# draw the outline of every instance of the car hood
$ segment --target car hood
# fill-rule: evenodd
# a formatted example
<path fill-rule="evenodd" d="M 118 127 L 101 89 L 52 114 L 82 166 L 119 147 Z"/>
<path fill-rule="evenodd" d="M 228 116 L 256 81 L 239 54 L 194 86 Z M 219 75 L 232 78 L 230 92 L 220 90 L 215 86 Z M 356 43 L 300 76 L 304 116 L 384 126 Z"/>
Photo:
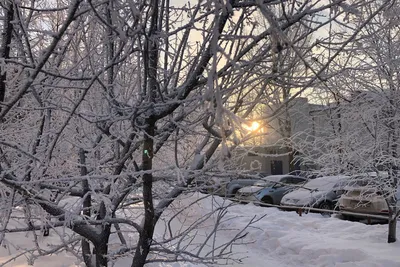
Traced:
<path fill-rule="evenodd" d="M 305 189 L 301 189 L 298 189 L 287 194 L 283 197 L 282 201 L 286 200 L 293 199 L 299 200 L 304 199 L 316 198 L 320 196 L 328 193 L 330 191 L 312 191 Z"/>
<path fill-rule="evenodd" d="M 239 190 L 240 193 L 254 193 L 258 192 L 258 191 L 263 189 L 262 187 L 256 186 L 246 186 L 248 187 L 244 187 Z"/>

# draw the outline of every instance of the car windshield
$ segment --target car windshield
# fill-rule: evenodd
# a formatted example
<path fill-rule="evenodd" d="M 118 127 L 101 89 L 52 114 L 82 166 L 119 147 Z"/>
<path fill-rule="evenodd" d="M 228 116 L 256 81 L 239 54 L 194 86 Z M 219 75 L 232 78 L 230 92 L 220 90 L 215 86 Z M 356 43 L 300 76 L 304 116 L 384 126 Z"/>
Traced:
<path fill-rule="evenodd" d="M 374 181 L 369 179 L 361 179 L 357 177 L 355 180 L 353 180 L 349 181 L 347 186 L 350 187 L 362 187 L 375 186 L 378 184 Z"/>
<path fill-rule="evenodd" d="M 365 176 L 356 176 L 351 179 L 346 185 L 347 190 L 364 189 L 364 190 L 371 189 L 377 189 L 384 190 L 388 188 L 392 188 L 391 184 L 389 183 L 391 182 L 388 178 L 388 177 L 379 178 L 372 176 L 367 176 L 363 175 Z"/>
<path fill-rule="evenodd" d="M 278 182 L 282 180 L 282 178 L 287 177 L 283 175 L 270 175 L 272 176 L 268 176 L 264 178 L 263 177 L 263 181 L 258 182 L 254 184 L 255 186 L 264 187 L 270 187 L 276 184 L 276 182 Z"/>
<path fill-rule="evenodd" d="M 310 181 L 304 185 L 304 188 L 311 190 L 328 190 L 333 189 L 338 182 L 342 180 L 338 177 L 325 177 L 323 178 L 318 178 Z"/>
<path fill-rule="evenodd" d="M 254 184 L 255 186 L 264 187 L 270 187 L 275 185 L 276 183 L 281 181 L 283 177 L 284 178 L 288 176 L 282 175 L 271 175 L 264 178 L 263 177 L 263 181 L 258 182 Z"/>

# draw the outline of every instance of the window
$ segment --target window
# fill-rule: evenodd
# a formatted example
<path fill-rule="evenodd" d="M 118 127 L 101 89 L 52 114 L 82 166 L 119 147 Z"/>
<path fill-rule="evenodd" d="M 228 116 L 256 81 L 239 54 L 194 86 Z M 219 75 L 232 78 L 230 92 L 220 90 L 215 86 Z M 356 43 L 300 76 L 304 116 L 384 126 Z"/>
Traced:
<path fill-rule="evenodd" d="M 291 178 L 285 177 L 286 178 L 283 178 L 279 181 L 282 183 L 286 183 L 284 184 L 291 183 Z"/>
<path fill-rule="evenodd" d="M 305 181 L 304 179 L 292 177 L 291 179 L 290 177 L 290 183 L 295 184 L 304 183 Z"/>

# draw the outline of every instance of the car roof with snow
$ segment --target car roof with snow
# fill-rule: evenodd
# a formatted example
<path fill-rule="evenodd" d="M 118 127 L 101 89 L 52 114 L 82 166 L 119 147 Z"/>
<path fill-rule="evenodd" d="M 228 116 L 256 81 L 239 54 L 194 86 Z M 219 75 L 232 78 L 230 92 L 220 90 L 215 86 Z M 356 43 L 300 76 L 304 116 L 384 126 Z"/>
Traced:
<path fill-rule="evenodd" d="M 251 181 L 257 182 L 261 182 L 265 181 L 258 178 L 249 178 L 247 179 L 235 179 L 229 182 L 229 184 L 242 183 L 248 182 Z"/>
<path fill-rule="evenodd" d="M 287 177 L 292 177 L 292 175 L 271 175 L 261 178 L 266 181 L 270 181 L 277 182 L 281 180 L 282 178 Z"/>
<path fill-rule="evenodd" d="M 342 175 L 340 176 L 327 176 L 311 180 L 304 185 L 304 188 L 309 189 L 315 189 L 324 190 L 324 189 L 328 190 L 333 188 L 337 183 L 342 182 L 340 181 L 347 182 L 350 178 L 350 177 Z"/>

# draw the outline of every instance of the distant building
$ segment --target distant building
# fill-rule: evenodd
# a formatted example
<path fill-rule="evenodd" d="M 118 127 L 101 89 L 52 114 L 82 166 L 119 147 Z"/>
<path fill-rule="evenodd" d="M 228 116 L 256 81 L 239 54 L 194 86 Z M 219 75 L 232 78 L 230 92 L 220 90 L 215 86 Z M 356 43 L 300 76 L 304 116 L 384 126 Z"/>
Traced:
<path fill-rule="evenodd" d="M 305 170 L 315 168 L 315 166 L 309 165 L 305 162 L 302 162 L 297 152 L 291 149 L 291 143 L 297 140 L 303 140 L 313 138 L 320 135 L 324 135 L 329 122 L 330 110 L 331 106 L 319 105 L 309 103 L 307 98 L 297 98 L 292 101 L 288 107 L 287 111 L 268 123 L 268 125 L 263 124 L 262 130 L 265 134 L 257 139 L 255 144 L 250 143 L 236 149 L 234 153 L 235 163 L 235 167 L 244 170 L 255 170 L 269 174 L 284 174 L 294 170 Z"/>
<path fill-rule="evenodd" d="M 235 150 L 234 156 L 237 168 L 244 170 L 254 170 L 273 175 L 284 174 L 290 172 L 290 158 L 289 154 L 286 149 L 276 146 L 266 147 L 259 146 L 254 147 L 242 147 Z M 300 169 L 300 165 L 297 165 L 295 169 Z"/>

